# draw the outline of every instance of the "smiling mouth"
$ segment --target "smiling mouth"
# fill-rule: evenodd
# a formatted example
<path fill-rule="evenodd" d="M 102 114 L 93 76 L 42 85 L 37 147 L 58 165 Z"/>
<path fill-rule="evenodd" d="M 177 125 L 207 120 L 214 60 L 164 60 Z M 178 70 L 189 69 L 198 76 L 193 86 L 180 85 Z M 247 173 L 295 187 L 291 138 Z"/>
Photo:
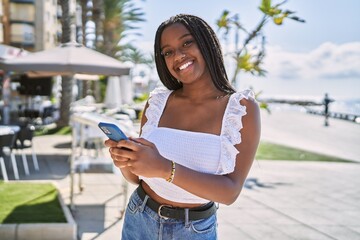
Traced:
<path fill-rule="evenodd" d="M 188 62 L 180 66 L 179 69 L 180 71 L 185 69 L 189 66 L 193 64 L 193 61 L 189 61 L 191 62 Z"/>

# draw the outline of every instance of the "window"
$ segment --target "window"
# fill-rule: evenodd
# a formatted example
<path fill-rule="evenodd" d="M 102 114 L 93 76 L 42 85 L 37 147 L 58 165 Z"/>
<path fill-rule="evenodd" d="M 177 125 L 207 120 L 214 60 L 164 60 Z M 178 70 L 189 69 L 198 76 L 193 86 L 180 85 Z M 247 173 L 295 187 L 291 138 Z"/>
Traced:
<path fill-rule="evenodd" d="M 33 4 L 26 4 L 10 3 L 10 21 L 17 21 L 34 22 L 35 20 L 35 8 Z"/>
<path fill-rule="evenodd" d="M 34 44 L 35 40 L 34 35 L 34 26 L 28 24 L 18 23 L 12 23 L 10 29 L 11 27 L 11 30 L 10 41 L 14 43 L 22 43 L 27 45 L 28 44 Z"/>

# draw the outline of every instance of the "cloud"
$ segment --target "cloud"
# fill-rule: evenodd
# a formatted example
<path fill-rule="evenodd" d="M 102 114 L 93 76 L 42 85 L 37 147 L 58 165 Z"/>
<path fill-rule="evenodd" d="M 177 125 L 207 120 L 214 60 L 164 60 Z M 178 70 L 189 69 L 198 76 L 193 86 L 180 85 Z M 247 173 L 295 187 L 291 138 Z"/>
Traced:
<path fill-rule="evenodd" d="M 354 42 L 342 44 L 336 44 L 328 42 L 322 44 L 317 48 L 307 53 L 301 52 L 302 53 L 288 52 L 277 46 L 268 46 L 267 55 L 264 67 L 267 69 L 269 76 L 276 77 L 286 80 L 299 78 L 312 80 L 321 79 L 340 79 L 355 78 L 360 79 L 360 42 Z"/>
<path fill-rule="evenodd" d="M 267 46 L 266 51 L 266 55 L 263 66 L 266 71 L 269 78 L 278 78 L 284 80 L 314 80 L 323 79 L 327 80 L 346 79 L 360 79 L 360 42 L 353 42 L 341 44 L 336 44 L 329 42 L 324 42 L 315 49 L 308 52 L 290 52 L 283 49 L 279 46 Z M 153 52 L 153 42 L 142 42 L 141 47 L 145 52 Z M 233 60 L 227 60 L 227 69 L 229 74 L 233 73 Z M 235 47 L 231 44 L 227 46 L 227 50 L 230 51 Z M 225 59 L 232 59 L 228 55 Z"/>
<path fill-rule="evenodd" d="M 293 79 L 297 79 L 301 77 L 301 68 L 297 66 L 291 62 L 287 60 L 281 62 L 280 63 L 282 70 L 279 74 L 279 77 L 283 79 L 287 79 L 289 80 Z"/>

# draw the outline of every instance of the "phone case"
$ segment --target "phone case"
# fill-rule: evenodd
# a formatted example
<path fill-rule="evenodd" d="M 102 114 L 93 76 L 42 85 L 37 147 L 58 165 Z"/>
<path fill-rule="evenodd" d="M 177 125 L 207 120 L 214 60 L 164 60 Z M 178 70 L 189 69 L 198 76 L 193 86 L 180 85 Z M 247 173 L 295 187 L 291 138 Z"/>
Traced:
<path fill-rule="evenodd" d="M 117 142 L 121 140 L 127 140 L 128 138 L 119 127 L 114 124 L 110 123 L 100 122 L 98 125 L 101 130 L 112 140 L 117 141 Z"/>

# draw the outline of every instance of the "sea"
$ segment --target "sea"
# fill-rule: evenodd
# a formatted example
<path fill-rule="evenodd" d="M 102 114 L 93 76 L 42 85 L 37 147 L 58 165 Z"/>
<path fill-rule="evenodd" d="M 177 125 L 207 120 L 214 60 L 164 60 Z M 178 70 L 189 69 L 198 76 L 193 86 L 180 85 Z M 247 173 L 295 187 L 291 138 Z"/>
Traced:
<path fill-rule="evenodd" d="M 360 116 L 360 98 L 354 98 L 350 99 L 333 99 L 334 101 L 329 104 L 329 111 L 332 112 L 340 113 L 345 114 L 351 114 L 355 115 Z M 308 106 L 304 107 L 304 106 L 290 104 L 282 103 L 270 103 L 269 106 L 270 110 L 276 110 L 297 111 L 306 112 L 308 109 L 317 111 L 321 111 L 325 110 L 323 105 L 313 106 Z M 321 103 L 322 101 L 318 99 L 291 98 L 291 100 L 297 99 L 296 100 L 302 99 L 304 101 L 313 101 L 317 103 Z"/>
<path fill-rule="evenodd" d="M 330 104 L 330 109 L 329 107 L 330 112 L 334 112 L 350 114 L 359 115 L 360 117 L 360 97 L 359 99 L 355 99 L 341 100 L 336 101 L 336 100 Z"/>

